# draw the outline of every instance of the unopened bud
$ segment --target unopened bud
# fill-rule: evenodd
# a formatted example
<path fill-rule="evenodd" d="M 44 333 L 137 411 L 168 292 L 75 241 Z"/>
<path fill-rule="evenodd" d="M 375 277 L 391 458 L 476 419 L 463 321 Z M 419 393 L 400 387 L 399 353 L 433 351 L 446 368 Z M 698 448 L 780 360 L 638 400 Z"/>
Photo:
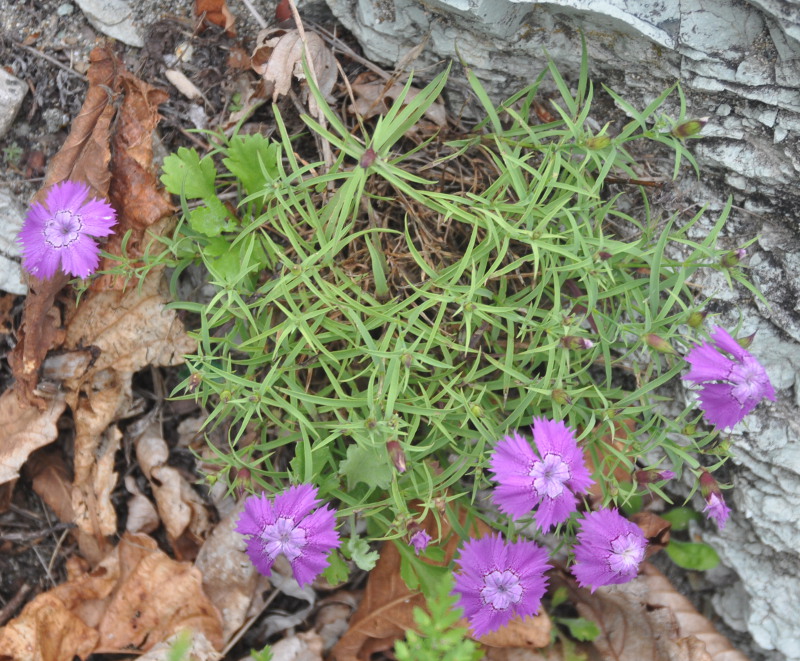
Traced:
<path fill-rule="evenodd" d="M 553 389 L 551 393 L 552 400 L 557 403 L 563 405 L 572 404 L 572 399 L 566 391 L 562 389 Z"/>
<path fill-rule="evenodd" d="M 391 440 L 385 443 L 393 465 L 398 473 L 404 473 L 407 469 L 406 456 L 398 440 Z"/>
<path fill-rule="evenodd" d="M 250 470 L 245 467 L 237 469 L 234 481 L 234 489 L 236 494 L 239 499 L 244 498 L 249 492 L 252 485 L 252 479 Z"/>
<path fill-rule="evenodd" d="M 692 424 L 688 424 L 682 429 L 682 433 L 687 436 L 693 436 L 696 432 L 696 425 Z"/>
<path fill-rule="evenodd" d="M 474 416 L 479 418 L 483 416 L 484 414 L 484 410 L 481 406 L 477 404 L 473 404 L 470 408 L 470 410 Z"/>
<path fill-rule="evenodd" d="M 417 556 L 426 549 L 431 540 L 431 536 L 422 527 L 415 523 L 408 527 L 408 542 L 414 549 Z"/>
<path fill-rule="evenodd" d="M 693 311 L 689 316 L 687 320 L 687 324 L 691 327 L 696 329 L 700 327 L 703 323 L 708 313 L 704 311 Z"/>
<path fill-rule="evenodd" d="M 586 141 L 586 147 L 591 150 L 599 150 L 603 149 L 607 147 L 611 144 L 611 138 L 605 135 L 601 135 L 599 136 L 594 136 L 590 138 Z"/>
<path fill-rule="evenodd" d="M 575 350 L 588 349 L 593 348 L 594 344 L 590 339 L 574 336 L 566 336 L 561 339 L 562 346 L 568 349 Z"/>
<path fill-rule="evenodd" d="M 677 125 L 671 131 L 672 135 L 680 139 L 684 139 L 698 134 L 707 123 L 710 118 L 706 117 L 705 118 L 688 120 Z"/>
<path fill-rule="evenodd" d="M 606 261 L 614 256 L 610 253 L 606 251 L 600 251 L 597 253 L 597 257 L 601 260 Z"/>
<path fill-rule="evenodd" d="M 738 265 L 742 259 L 746 256 L 747 252 L 745 249 L 739 249 L 737 250 L 729 252 L 721 258 L 721 265 L 727 268 L 732 268 Z"/>
<path fill-rule="evenodd" d="M 409 353 L 403 353 L 401 360 L 403 365 L 408 369 L 412 368 L 413 362 L 413 355 Z"/>
<path fill-rule="evenodd" d="M 360 162 L 360 166 L 365 169 L 370 167 L 374 162 L 376 160 L 377 156 L 376 152 L 370 146 L 363 154 Z"/>
<path fill-rule="evenodd" d="M 641 485 L 648 484 L 661 481 L 670 480 L 675 477 L 675 473 L 670 470 L 660 470 L 651 469 L 649 470 L 642 470 L 636 471 L 635 476 L 637 482 Z"/>
<path fill-rule="evenodd" d="M 224 390 L 220 395 L 220 401 L 224 404 L 229 402 L 232 398 L 232 393 L 228 390 Z"/>
<path fill-rule="evenodd" d="M 718 483 L 708 471 L 704 469 L 701 473 L 699 480 L 700 489 L 706 500 L 712 492 L 717 494 L 721 493 Z"/>
<path fill-rule="evenodd" d="M 756 333 L 755 332 L 750 335 L 737 339 L 737 343 L 744 349 L 749 349 L 755 337 Z"/>
<path fill-rule="evenodd" d="M 675 354 L 675 349 L 664 339 L 654 333 L 650 333 L 645 335 L 643 339 L 647 345 L 653 349 L 662 353 Z"/>

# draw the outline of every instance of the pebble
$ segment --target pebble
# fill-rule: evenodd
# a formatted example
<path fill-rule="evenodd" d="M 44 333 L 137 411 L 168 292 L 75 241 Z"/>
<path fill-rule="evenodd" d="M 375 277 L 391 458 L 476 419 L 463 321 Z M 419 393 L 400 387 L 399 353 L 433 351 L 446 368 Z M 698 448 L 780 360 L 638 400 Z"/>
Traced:
<path fill-rule="evenodd" d="M 75 8 L 73 4 L 68 3 L 64 3 L 57 8 L 56 12 L 58 16 L 67 16 L 73 13 Z"/>
<path fill-rule="evenodd" d="M 25 213 L 24 208 L 10 190 L 4 187 L 0 187 L 0 290 L 19 295 L 27 293 L 27 286 L 23 281 L 20 259 L 22 253 L 20 245 L 16 241 L 16 237 L 23 224 Z"/>
<path fill-rule="evenodd" d="M 0 137 L 4 136 L 11 126 L 21 106 L 28 89 L 27 85 L 21 80 L 1 68 L 0 69 Z"/>

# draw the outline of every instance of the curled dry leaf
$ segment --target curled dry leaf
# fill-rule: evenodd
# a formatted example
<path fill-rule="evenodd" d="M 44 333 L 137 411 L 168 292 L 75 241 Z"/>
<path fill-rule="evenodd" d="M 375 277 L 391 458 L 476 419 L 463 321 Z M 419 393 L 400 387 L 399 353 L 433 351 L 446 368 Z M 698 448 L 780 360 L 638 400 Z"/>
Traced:
<path fill-rule="evenodd" d="M 308 631 L 284 638 L 271 646 L 271 661 L 322 661 L 324 649 L 323 641 L 315 631 Z"/>
<path fill-rule="evenodd" d="M 67 405 L 63 394 L 58 394 L 47 402 L 46 408 L 42 411 L 15 389 L 7 389 L 0 397 L 0 425 L 4 431 L 0 439 L 0 484 L 13 480 L 19 475 L 19 470 L 33 451 L 54 441 L 58 432 L 56 424 Z"/>
<path fill-rule="evenodd" d="M 589 590 L 578 588 L 574 580 L 565 574 L 559 575 L 558 581 L 567 587 L 571 599 L 581 616 L 593 621 L 601 631 L 600 636 L 592 642 L 603 658 L 625 661 L 745 661 L 746 657 L 732 647 L 728 641 L 678 593 L 654 567 L 645 562 L 637 579 L 626 584 L 602 587 L 592 594 Z"/>
<path fill-rule="evenodd" d="M 160 524 L 160 519 L 155 507 L 149 499 L 139 489 L 133 476 L 129 475 L 125 477 L 125 487 L 132 497 L 128 499 L 127 506 L 127 511 L 126 530 L 131 534 L 142 533 L 148 534 L 157 529 Z"/>
<path fill-rule="evenodd" d="M 150 482 L 160 518 L 167 532 L 168 537 L 177 557 L 184 559 L 194 557 L 211 527 L 210 518 L 204 502 L 177 469 L 167 464 L 169 450 L 156 425 L 150 425 L 136 441 L 136 457 L 143 472 Z"/>
<path fill-rule="evenodd" d="M 391 649 L 397 639 L 404 637 L 407 630 L 416 628 L 413 616 L 413 607 L 425 608 L 425 598 L 421 592 L 409 590 L 400 574 L 401 557 L 394 542 L 385 542 L 382 548 L 379 561 L 370 574 L 361 604 L 350 621 L 350 628 L 330 652 L 333 661 L 358 661 L 370 658 L 370 654 Z M 479 639 L 480 643 L 490 647 L 539 648 L 547 646 L 550 642 L 551 622 L 545 611 L 541 609 L 537 616 L 523 619 L 515 618 L 506 626 Z M 460 543 L 458 536 L 453 533 L 449 523 L 442 520 L 442 539 L 448 540 L 444 545 L 446 565 L 452 560 Z M 434 517 L 430 514 L 424 522 L 424 527 L 433 538 L 439 535 Z M 489 534 L 492 530 L 480 520 L 474 523 L 473 532 L 478 536 Z M 461 619 L 459 626 L 467 627 L 467 620 Z"/>
<path fill-rule="evenodd" d="M 235 20 L 227 5 L 226 0 L 195 0 L 195 15 L 199 17 L 205 14 L 205 20 L 220 27 L 224 28 L 227 35 L 231 37 L 236 36 L 236 31 L 234 26 Z"/>
<path fill-rule="evenodd" d="M 369 118 L 379 114 L 384 114 L 390 109 L 386 99 L 397 100 L 405 86 L 397 82 L 389 84 L 382 80 L 369 80 L 368 75 L 362 74 L 351 85 L 355 98 L 355 104 L 349 109 L 365 118 Z M 436 101 L 425 111 L 424 116 L 438 127 L 445 127 L 447 123 L 446 110 L 444 104 L 440 101 Z M 408 91 L 405 97 L 404 103 L 412 101 L 421 90 L 412 86 Z"/>
<path fill-rule="evenodd" d="M 188 638 L 189 644 L 188 648 L 180 647 L 185 650 L 185 654 L 180 657 L 181 661 L 185 659 L 189 661 L 218 661 L 224 657 L 201 632 L 193 632 Z M 131 657 L 125 661 L 175 661 L 175 647 L 187 639 L 184 632 L 180 632 L 157 644 L 146 653 L 140 656 Z"/>
<path fill-rule="evenodd" d="M 303 43 L 299 33 L 296 29 L 285 31 L 278 29 L 267 29 L 260 32 L 257 38 L 257 44 L 251 59 L 251 67 L 263 77 L 274 103 L 280 97 L 289 93 L 293 77 L 302 80 L 306 79 L 303 69 Z M 324 97 L 328 98 L 335 84 L 337 77 L 336 60 L 320 36 L 313 32 L 307 30 L 305 34 L 309 56 L 314 68 L 319 88 Z M 310 105 L 311 114 L 317 114 L 315 105 Z"/>
<path fill-rule="evenodd" d="M 260 613 L 264 605 L 262 595 L 270 586 L 269 579 L 258 572 L 246 554 L 244 537 L 235 532 L 236 525 L 243 508 L 242 504 L 222 519 L 202 546 L 194 564 L 203 574 L 203 589 L 212 602 L 223 615 L 223 639 L 227 645 L 252 612 Z"/>
<path fill-rule="evenodd" d="M 683 640 L 690 641 L 694 639 L 702 644 L 713 661 L 747 661 L 747 657 L 731 645 L 730 641 L 718 632 L 711 622 L 697 611 L 688 599 L 676 591 L 663 574 L 651 564 L 645 563 L 642 568 L 642 574 L 639 579 L 645 583 L 648 589 L 646 602 L 649 607 L 669 609 L 677 622 L 679 635 Z M 688 648 L 697 648 L 696 643 L 683 645 Z"/>
<path fill-rule="evenodd" d="M 116 110 L 112 102 L 120 65 L 108 47 L 94 49 L 90 54 L 90 66 L 87 72 L 89 87 L 80 112 L 73 122 L 68 136 L 58 153 L 51 159 L 43 186 L 33 200 L 43 203 L 50 186 L 68 179 L 84 181 L 95 196 L 104 197 L 108 194 L 110 174 L 108 168 L 110 157 L 109 139 L 111 123 Z M 54 298 L 70 278 L 61 272 L 53 278 L 45 281 L 30 276 L 30 289 L 26 299 L 17 344 L 8 358 L 16 380 L 15 388 L 26 398 L 43 408 L 47 405 L 35 394 L 39 368 L 48 351 L 61 343 L 60 316 L 53 308 Z"/>
<path fill-rule="evenodd" d="M 110 164 L 112 177 L 109 192 L 109 197 L 118 214 L 115 232 L 109 239 L 105 247 L 107 252 L 117 255 L 121 254 L 121 243 L 126 234 L 130 232 L 126 246 L 126 256 L 136 258 L 145 253 L 146 231 L 174 211 L 168 194 L 160 187 L 153 164 L 153 134 L 161 117 L 158 112 L 158 106 L 170 98 L 166 91 L 153 87 L 128 72 L 121 72 L 118 78 L 118 84 L 123 94 L 112 140 L 113 154 Z M 96 278 L 92 285 L 94 291 L 112 288 L 123 290 L 126 284 L 123 279 L 105 275 Z M 106 270 L 116 265 L 114 261 L 104 257 L 98 270 Z"/>
<path fill-rule="evenodd" d="M 37 597 L 25 606 L 21 614 L 0 631 L 0 649 L 14 659 L 39 659 L 43 661 L 61 661 L 78 656 L 84 659 L 91 653 L 117 653 L 132 649 L 145 651 L 183 629 L 200 632 L 217 650 L 222 646 L 220 615 L 202 591 L 200 571 L 188 564 L 172 560 L 157 548 L 155 541 L 144 535 L 125 534 L 119 545 L 92 572 L 75 574 L 75 567 L 68 581 Z"/>
<path fill-rule="evenodd" d="M 641 528 L 648 542 L 645 553 L 645 558 L 648 558 L 663 549 L 669 543 L 670 537 L 671 523 L 652 512 L 644 511 L 629 516 L 630 520 Z"/>

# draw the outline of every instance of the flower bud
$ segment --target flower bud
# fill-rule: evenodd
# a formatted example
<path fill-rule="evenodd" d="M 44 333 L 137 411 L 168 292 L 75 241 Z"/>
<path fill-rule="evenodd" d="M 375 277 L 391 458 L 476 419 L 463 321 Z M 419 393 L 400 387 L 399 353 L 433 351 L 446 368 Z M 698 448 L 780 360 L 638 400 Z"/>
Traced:
<path fill-rule="evenodd" d="M 708 313 L 704 311 L 693 311 L 689 316 L 687 320 L 687 324 L 691 327 L 696 329 L 700 327 L 703 323 Z"/>
<path fill-rule="evenodd" d="M 561 339 L 561 343 L 565 348 L 573 350 L 588 349 L 592 348 L 594 344 L 590 339 L 574 336 L 566 336 Z"/>
<path fill-rule="evenodd" d="M 732 268 L 738 265 L 742 259 L 746 256 L 747 252 L 745 249 L 739 249 L 737 250 L 729 252 L 721 258 L 721 265 L 727 268 Z"/>
<path fill-rule="evenodd" d="M 672 129 L 671 134 L 680 139 L 684 139 L 698 134 L 707 123 L 710 118 L 706 117 L 705 118 L 688 120 L 677 125 Z"/>
<path fill-rule="evenodd" d="M 702 494 L 706 498 L 712 493 L 721 494 L 718 483 L 708 470 L 703 469 L 699 478 L 699 483 Z"/>
<path fill-rule="evenodd" d="M 405 368 L 410 369 L 413 364 L 413 355 L 410 353 L 404 353 L 401 358 L 401 361 Z"/>
<path fill-rule="evenodd" d="M 590 137 L 586 142 L 586 147 L 591 150 L 599 150 L 603 149 L 607 147 L 611 144 L 611 138 L 605 135 L 601 135 L 597 136 Z"/>
<path fill-rule="evenodd" d="M 675 477 L 675 473 L 670 470 L 659 470 L 651 469 L 649 470 L 642 470 L 636 471 L 635 476 L 637 482 L 641 485 L 643 485 L 661 481 L 670 480 Z"/>
<path fill-rule="evenodd" d="M 407 469 L 406 456 L 398 440 L 391 440 L 386 443 L 387 450 L 394 466 L 398 473 L 404 473 Z"/>
<path fill-rule="evenodd" d="M 474 416 L 479 418 L 483 416 L 484 414 L 484 410 L 481 406 L 477 404 L 473 404 L 470 408 L 470 410 Z"/>
<path fill-rule="evenodd" d="M 414 549 L 417 556 L 426 549 L 432 537 L 418 524 L 414 523 L 408 527 L 408 542 Z"/>
<path fill-rule="evenodd" d="M 643 339 L 647 345 L 653 349 L 662 353 L 675 354 L 675 349 L 664 339 L 654 333 L 650 333 L 645 335 Z"/>
<path fill-rule="evenodd" d="M 742 348 L 747 349 L 751 346 L 756 334 L 755 332 L 750 335 L 741 338 L 737 338 L 737 342 Z"/>
<path fill-rule="evenodd" d="M 597 253 L 597 257 L 601 260 L 606 261 L 614 256 L 613 255 L 613 254 L 609 252 L 605 251 L 600 251 Z"/>
<path fill-rule="evenodd" d="M 552 399 L 558 404 L 563 405 L 572 404 L 572 400 L 568 393 L 564 389 L 552 389 L 551 395 Z"/>
<path fill-rule="evenodd" d="M 373 148 L 369 147 L 363 154 L 360 162 L 360 166 L 365 169 L 370 167 L 373 164 L 377 157 L 377 155 Z"/>

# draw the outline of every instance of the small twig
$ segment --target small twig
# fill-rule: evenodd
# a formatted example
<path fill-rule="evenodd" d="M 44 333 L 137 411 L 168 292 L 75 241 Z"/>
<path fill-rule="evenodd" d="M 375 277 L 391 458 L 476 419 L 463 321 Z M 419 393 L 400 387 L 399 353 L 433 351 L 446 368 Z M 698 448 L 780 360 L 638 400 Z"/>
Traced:
<path fill-rule="evenodd" d="M 0 540 L 17 543 L 30 541 L 38 539 L 59 531 L 67 531 L 76 527 L 75 523 L 59 523 L 41 530 L 21 532 L 14 532 L 0 533 Z"/>
<path fill-rule="evenodd" d="M 312 23 L 313 27 L 327 43 L 333 47 L 335 51 L 341 52 L 352 60 L 364 66 L 368 69 L 387 80 L 391 78 L 391 74 L 360 55 L 354 51 L 344 42 L 324 28 L 318 25 Z"/>
<path fill-rule="evenodd" d="M 23 583 L 16 593 L 0 611 L 0 628 L 10 619 L 25 600 L 29 594 L 33 589 L 31 585 L 27 583 Z"/>
<path fill-rule="evenodd" d="M 247 7 L 251 14 L 258 24 L 261 29 L 267 28 L 268 24 L 258 11 L 250 1 L 251 0 L 241 0 L 243 4 Z"/>
<path fill-rule="evenodd" d="M 54 58 L 38 50 L 12 40 L 12 44 L 18 48 L 26 50 L 32 54 L 42 58 L 62 69 L 71 75 L 78 78 L 88 84 L 88 78 L 63 64 Z"/>
<path fill-rule="evenodd" d="M 301 18 L 295 4 L 295 0 L 288 0 L 296 25 L 297 30 L 303 44 L 307 64 L 310 75 L 318 90 L 319 88 L 319 80 L 316 74 L 313 59 L 309 50 L 305 32 Z M 322 145 L 323 156 L 327 171 L 332 168 L 334 161 L 330 144 L 326 138 L 320 137 Z M 317 119 L 324 130 L 327 128 L 327 122 L 321 107 L 317 103 Z"/>

